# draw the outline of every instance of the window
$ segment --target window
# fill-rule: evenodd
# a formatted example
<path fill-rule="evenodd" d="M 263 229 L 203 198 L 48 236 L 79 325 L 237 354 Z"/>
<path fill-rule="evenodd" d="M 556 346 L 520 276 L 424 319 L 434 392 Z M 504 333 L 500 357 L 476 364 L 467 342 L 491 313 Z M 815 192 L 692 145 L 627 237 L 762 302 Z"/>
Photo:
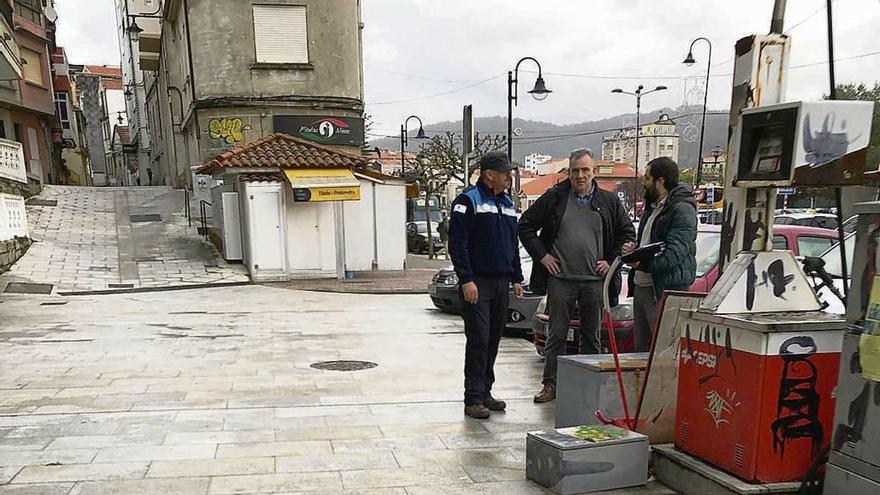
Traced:
<path fill-rule="evenodd" d="M 15 0 L 15 13 L 30 22 L 41 25 L 42 15 L 42 0 Z"/>
<path fill-rule="evenodd" d="M 23 74 L 25 81 L 27 81 L 42 86 L 43 84 L 43 74 L 40 54 L 37 52 L 21 46 L 20 51 L 20 55 L 23 62 Z"/>
<path fill-rule="evenodd" d="M 256 62 L 261 63 L 298 63 L 305 64 L 309 63 L 308 50 L 308 38 L 305 6 L 279 5 L 253 5 L 253 11 L 256 53 Z"/>
<path fill-rule="evenodd" d="M 819 256 L 832 246 L 834 239 L 832 238 L 805 236 L 799 236 L 797 240 L 799 253 L 800 256 Z"/>
<path fill-rule="evenodd" d="M 788 245 L 787 238 L 781 235 L 774 235 L 773 240 L 772 246 L 774 250 L 788 250 Z"/>
<path fill-rule="evenodd" d="M 33 174 L 38 175 L 41 171 L 39 145 L 37 135 L 37 130 L 32 127 L 27 127 L 27 137 L 30 154 L 29 155 L 29 171 Z"/>
<path fill-rule="evenodd" d="M 71 115 L 67 93 L 60 92 L 55 94 L 56 113 L 61 124 L 63 130 L 71 130 L 70 113 Z"/>

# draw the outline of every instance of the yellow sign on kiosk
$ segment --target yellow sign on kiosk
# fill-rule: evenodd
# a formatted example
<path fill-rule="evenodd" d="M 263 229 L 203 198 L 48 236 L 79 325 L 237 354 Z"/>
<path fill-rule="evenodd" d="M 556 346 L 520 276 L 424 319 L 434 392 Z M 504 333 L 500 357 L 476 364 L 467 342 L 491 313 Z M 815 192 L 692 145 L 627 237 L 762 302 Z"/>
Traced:
<path fill-rule="evenodd" d="M 311 169 L 285 169 L 284 172 L 293 189 L 293 198 L 295 202 L 353 201 L 360 200 L 360 183 L 348 168 Z"/>

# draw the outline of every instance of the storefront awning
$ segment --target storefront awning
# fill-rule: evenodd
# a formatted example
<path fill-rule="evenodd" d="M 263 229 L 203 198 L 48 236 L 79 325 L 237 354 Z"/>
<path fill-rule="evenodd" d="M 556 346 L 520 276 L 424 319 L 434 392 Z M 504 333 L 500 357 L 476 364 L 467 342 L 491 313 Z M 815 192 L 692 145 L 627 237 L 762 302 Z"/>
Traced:
<path fill-rule="evenodd" d="M 348 168 L 326 168 L 322 169 L 285 169 L 284 172 L 293 189 L 295 202 L 348 201 L 355 201 L 360 200 L 360 183 Z"/>

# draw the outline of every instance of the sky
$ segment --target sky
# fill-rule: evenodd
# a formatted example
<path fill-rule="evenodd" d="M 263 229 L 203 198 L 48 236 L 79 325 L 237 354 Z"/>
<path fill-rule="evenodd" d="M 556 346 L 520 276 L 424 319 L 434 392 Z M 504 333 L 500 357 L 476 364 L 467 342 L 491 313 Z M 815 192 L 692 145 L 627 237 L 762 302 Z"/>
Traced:
<path fill-rule="evenodd" d="M 726 109 L 729 105 L 734 41 L 744 36 L 768 32 L 773 0 L 623 0 L 611 1 L 539 0 L 363 0 L 365 92 L 366 110 L 372 117 L 374 135 L 396 135 L 404 118 L 415 113 L 427 124 L 461 118 L 463 104 L 473 104 L 475 117 L 507 115 L 507 74 L 521 57 L 532 56 L 540 61 L 547 87 L 553 91 L 545 101 L 534 101 L 526 92 L 534 84 L 536 65 L 524 61 L 519 70 L 519 104 L 514 110 L 515 117 L 564 124 L 600 119 L 634 111 L 634 98 L 609 92 L 616 87 L 632 92 L 640 83 L 650 88 L 665 84 L 669 89 L 643 97 L 642 111 L 702 102 L 700 92 L 693 89 L 705 79 L 707 44 L 700 42 L 693 48 L 697 64 L 689 68 L 682 64 L 691 41 L 704 35 L 713 45 L 709 98 L 709 109 Z M 827 42 L 825 0 L 788 0 L 784 27 L 792 38 L 786 97 L 788 101 L 817 99 L 828 90 Z M 836 78 L 838 83 L 880 81 L 880 35 L 880 0 L 837 0 L 833 2 L 834 15 Z M 113 0 L 58 0 L 58 42 L 66 47 L 72 63 L 113 64 L 119 61 Z"/>

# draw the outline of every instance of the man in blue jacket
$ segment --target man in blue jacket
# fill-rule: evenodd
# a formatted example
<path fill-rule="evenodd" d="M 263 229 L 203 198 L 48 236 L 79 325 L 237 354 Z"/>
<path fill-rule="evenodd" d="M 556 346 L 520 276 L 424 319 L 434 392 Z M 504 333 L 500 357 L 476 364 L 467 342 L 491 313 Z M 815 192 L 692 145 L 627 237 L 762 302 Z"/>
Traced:
<path fill-rule="evenodd" d="M 505 152 L 487 152 L 480 160 L 481 175 L 476 185 L 467 188 L 456 198 L 451 207 L 449 229 L 449 249 L 455 271 L 458 277 L 463 304 L 462 313 L 466 335 L 464 399 L 466 415 L 478 419 L 487 419 L 492 411 L 504 411 L 506 402 L 492 398 L 491 391 L 494 380 L 494 364 L 502 334 L 506 324 L 509 298 L 509 288 L 512 282 L 515 296 L 521 298 L 523 277 L 520 263 L 517 236 L 517 220 L 515 206 L 509 195 L 505 193 L 514 167 Z"/>

